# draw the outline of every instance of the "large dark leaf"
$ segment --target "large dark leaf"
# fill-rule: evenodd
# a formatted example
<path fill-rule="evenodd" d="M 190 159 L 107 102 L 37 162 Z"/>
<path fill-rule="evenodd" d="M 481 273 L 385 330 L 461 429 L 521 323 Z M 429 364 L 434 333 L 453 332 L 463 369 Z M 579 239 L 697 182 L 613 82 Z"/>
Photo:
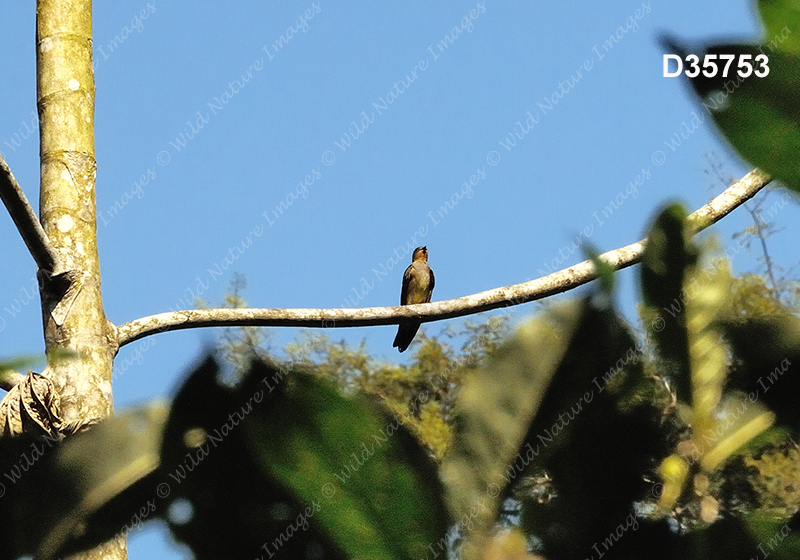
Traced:
<path fill-rule="evenodd" d="M 115 511 L 100 519 L 88 531 L 85 526 L 88 520 L 108 503 L 126 492 L 129 487 L 157 469 L 162 431 L 168 410 L 162 403 L 127 411 L 58 444 L 53 439 L 7 438 L 1 439 L 5 480 L 3 490 L 9 490 L 3 502 L 3 516 L 8 522 L 4 536 L 11 543 L 0 548 L 0 556 L 12 550 L 11 558 L 36 552 L 38 558 L 53 558 L 72 541 L 89 533 L 112 535 L 120 530 L 130 519 L 130 513 L 123 511 Z"/>
<path fill-rule="evenodd" d="M 97 545 L 121 531 L 126 534 L 150 520 L 165 518 L 177 538 L 191 547 L 197 560 L 227 558 L 292 558 L 327 559 L 412 558 L 424 556 L 429 546 L 443 540 L 449 524 L 435 465 L 403 425 L 403 418 L 389 417 L 367 400 L 342 397 L 334 388 L 308 375 L 256 363 L 237 389 L 218 383 L 218 367 L 210 358 L 196 369 L 180 390 L 172 406 L 153 405 L 120 414 L 62 442 L 47 443 L 25 436 L 0 440 L 0 465 L 8 481 L 0 489 L 7 494 L 0 516 L 4 528 L 0 558 L 14 558 L 35 552 L 38 558 L 51 558 Z"/>
<path fill-rule="evenodd" d="M 245 437 L 244 423 L 257 414 L 271 414 L 273 403 L 267 403 L 261 388 L 231 389 L 218 382 L 219 371 L 215 361 L 208 359 L 194 372 L 180 390 L 174 401 L 162 448 L 162 466 L 148 493 L 157 496 L 158 514 L 167 518 L 174 536 L 190 546 L 198 560 L 226 558 L 311 558 L 346 559 L 320 530 L 319 518 L 307 514 L 311 503 L 302 501 L 266 474 L 252 453 L 252 446 Z M 278 441 L 290 435 L 277 433 L 259 445 L 278 445 Z M 292 414 L 305 414 L 305 410 L 295 409 Z"/>
<path fill-rule="evenodd" d="M 330 385 L 310 376 L 293 373 L 287 380 L 278 370 L 262 366 L 251 371 L 248 388 L 264 393 L 265 403 L 246 419 L 243 427 L 251 453 L 266 476 L 280 484 L 295 497 L 313 509 L 313 523 L 351 557 L 362 559 L 420 558 L 426 555 L 429 546 L 444 539 L 448 526 L 448 516 L 443 504 L 443 492 L 435 465 L 404 425 L 404 417 L 397 415 L 389 416 L 380 412 L 364 398 L 345 399 Z"/>
<path fill-rule="evenodd" d="M 790 41 L 769 46 L 727 44 L 709 47 L 703 52 L 693 52 L 699 57 L 701 67 L 706 54 L 714 55 L 731 54 L 737 56 L 726 78 L 721 69 L 712 77 L 707 77 L 702 73 L 689 81 L 703 104 L 702 120 L 710 115 L 721 131 L 743 158 L 767 172 L 795 191 L 800 193 L 800 94 L 800 52 L 783 50 L 783 45 L 790 46 Z M 757 56 L 768 56 L 769 73 L 763 78 L 752 74 L 746 78 L 739 76 L 735 67 L 740 59 L 740 55 L 750 55 L 753 67 L 763 73 L 759 63 L 754 62 Z M 768 9 L 771 19 L 789 6 L 783 2 L 771 2 L 772 7 Z M 687 49 L 670 41 L 670 49 L 686 58 Z M 795 29 L 786 37 L 794 43 L 797 33 Z"/>
<path fill-rule="evenodd" d="M 684 292 L 684 282 L 688 268 L 697 261 L 697 252 L 691 245 L 686 224 L 686 213 L 682 206 L 673 203 L 660 212 L 650 229 L 641 267 L 641 283 L 644 302 L 647 307 L 645 316 L 648 321 L 647 327 L 662 360 L 662 374 L 669 378 L 680 399 L 689 402 L 691 393 L 691 372 L 689 356 L 689 343 L 686 325 L 686 298 Z"/>
<path fill-rule="evenodd" d="M 176 537 L 190 545 L 198 559 L 235 558 L 410 558 L 424 555 L 428 545 L 443 538 L 448 525 L 435 465 L 398 418 L 387 417 L 367 400 L 343 397 L 331 386 L 307 374 L 256 363 L 238 388 L 231 390 L 217 383 L 217 368 L 210 360 L 197 370 L 177 395 L 164 440 L 161 492 L 169 491 L 169 523 Z"/>
<path fill-rule="evenodd" d="M 731 344 L 735 360 L 733 372 L 729 382 L 732 387 L 743 390 L 768 406 L 778 415 L 778 423 L 791 425 L 795 430 L 800 430 L 800 407 L 797 402 L 800 390 L 800 318 L 789 315 L 763 319 L 751 320 L 744 322 L 731 322 L 723 325 L 723 332 Z"/>
<path fill-rule="evenodd" d="M 471 375 L 465 382 L 457 403 L 456 437 L 451 450 L 444 462 L 443 470 L 449 493 L 451 513 L 459 522 L 463 531 L 487 527 L 495 518 L 499 501 L 511 479 L 508 475 L 509 464 L 514 462 L 533 419 L 560 363 L 584 311 L 584 304 L 573 303 L 558 308 L 544 320 L 533 320 L 520 327 L 512 338 L 492 354 L 485 366 Z"/>
<path fill-rule="evenodd" d="M 468 380 L 460 397 L 458 431 L 453 451 L 444 464 L 454 514 L 458 516 L 462 531 L 484 527 L 493 520 L 500 500 L 513 496 L 523 502 L 523 526 L 542 542 L 545 556 L 552 559 L 589 557 L 593 546 L 625 523 L 639 525 L 632 512 L 632 503 L 647 491 L 643 476 L 665 450 L 657 429 L 656 411 L 648 406 L 622 407 L 629 378 L 643 377 L 637 345 L 615 313 L 607 307 L 609 296 L 607 292 L 596 307 L 589 299 L 554 308 L 544 320 L 535 320 L 520 328 L 511 341 L 501 347 L 481 370 Z M 541 482 L 555 486 L 557 496 L 550 500 L 541 490 Z"/>
<path fill-rule="evenodd" d="M 541 503 L 518 492 L 516 496 L 524 501 L 523 522 L 527 530 L 541 539 L 545 556 L 554 560 L 586 557 L 607 552 L 604 543 L 612 532 L 615 536 L 638 530 L 640 521 L 633 512 L 633 502 L 646 496 L 650 487 L 643 477 L 666 450 L 665 439 L 658 426 L 658 411 L 647 402 L 631 407 L 621 405 L 627 396 L 623 389 L 632 385 L 630 381 L 644 381 L 637 344 L 613 310 L 586 306 L 525 439 L 522 455 L 533 464 L 518 472 L 524 461 L 514 464 L 516 477 L 533 474 L 537 469 L 545 469 L 552 479 L 556 494 L 555 498 Z M 660 534 L 664 528 L 656 526 L 648 529 Z"/>

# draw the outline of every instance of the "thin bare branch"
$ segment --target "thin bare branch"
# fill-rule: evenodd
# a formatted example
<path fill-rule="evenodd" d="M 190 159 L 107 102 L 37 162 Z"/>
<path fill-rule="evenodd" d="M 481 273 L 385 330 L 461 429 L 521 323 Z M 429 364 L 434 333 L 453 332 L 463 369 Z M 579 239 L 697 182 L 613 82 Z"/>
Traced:
<path fill-rule="evenodd" d="M 34 259 L 39 269 L 52 276 L 62 272 L 58 267 L 59 259 L 30 204 L 2 156 L 0 156 L 0 196 Z"/>
<path fill-rule="evenodd" d="M 517 305 L 567 291 L 595 279 L 597 275 L 594 265 L 588 260 L 546 276 L 524 283 L 494 289 L 455 299 L 418 305 L 348 309 L 264 309 L 244 308 L 202 309 L 163 313 L 135 320 L 119 326 L 117 330 L 120 347 L 144 337 L 166 331 L 213 326 L 291 326 L 327 328 L 399 324 L 404 319 L 412 318 L 427 322 L 469 315 L 507 306 Z M 698 232 L 715 223 L 752 197 L 772 179 L 767 174 L 755 169 L 689 217 Z M 642 257 L 645 239 L 627 246 L 604 253 L 600 256 L 615 269 L 622 269 L 639 262 Z"/>

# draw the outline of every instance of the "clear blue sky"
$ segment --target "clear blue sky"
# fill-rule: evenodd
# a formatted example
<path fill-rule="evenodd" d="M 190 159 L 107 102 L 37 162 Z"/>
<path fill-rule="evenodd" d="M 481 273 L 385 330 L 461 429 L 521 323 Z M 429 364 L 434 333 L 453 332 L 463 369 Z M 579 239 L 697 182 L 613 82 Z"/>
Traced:
<path fill-rule="evenodd" d="M 681 80 L 662 78 L 662 32 L 691 41 L 726 38 L 758 39 L 762 31 L 750 1 L 493 2 L 399 3 L 300 1 L 182 2 L 121 0 L 94 3 L 98 230 L 106 314 L 116 324 L 150 314 L 192 306 L 193 294 L 219 304 L 235 271 L 248 278 L 247 301 L 257 307 L 360 307 L 398 304 L 402 272 L 415 245 L 427 245 L 437 281 L 434 300 L 448 299 L 539 277 L 555 259 L 558 268 L 584 260 L 581 254 L 560 251 L 588 227 L 591 244 L 605 251 L 640 239 L 656 207 L 676 197 L 694 210 L 722 189 L 708 177 L 707 154 L 714 153 L 729 175 L 739 177 L 751 168 L 729 149 Z M 35 206 L 38 199 L 38 133 L 35 129 L 35 8 L 31 2 L 0 2 L 0 150 Z M 157 335 L 134 362 L 135 345 L 120 351 L 114 387 L 117 408 L 172 393 L 188 365 L 217 337 L 217 330 L 195 330 Z M 29 301 L 35 267 L 9 217 L 0 218 L 0 358 L 44 351 L 38 295 Z M 395 327 L 330 331 L 331 337 L 355 343 L 365 338 L 373 355 L 398 360 L 391 346 Z M 788 205 L 774 219 L 786 229 L 772 240 L 774 257 L 786 266 L 796 263 L 797 207 Z M 183 558 L 153 526 L 130 538 L 130 558 Z M 750 221 L 741 209 L 714 229 L 725 243 Z M 634 316 L 635 273 L 623 272 L 620 299 L 627 316 Z M 641 183 L 609 214 L 607 208 L 638 176 Z M 737 271 L 753 270 L 755 259 L 741 252 L 734 263 Z M 292 339 L 298 332 L 287 328 L 276 335 L 277 345 Z M 516 319 L 535 310 L 529 305 L 514 309 Z M 693 112 L 704 121 L 690 133 Z M 681 131 L 680 145 L 665 145 Z M 516 146 L 506 142 L 514 130 Z"/>

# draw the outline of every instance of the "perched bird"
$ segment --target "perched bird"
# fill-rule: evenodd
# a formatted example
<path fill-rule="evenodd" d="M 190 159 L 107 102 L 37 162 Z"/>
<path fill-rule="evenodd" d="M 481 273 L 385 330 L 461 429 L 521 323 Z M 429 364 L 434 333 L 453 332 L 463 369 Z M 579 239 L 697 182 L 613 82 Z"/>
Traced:
<path fill-rule="evenodd" d="M 430 302 L 435 282 L 434 274 L 427 262 L 428 256 L 427 248 L 423 246 L 415 248 L 412 258 L 412 263 L 404 272 L 401 296 L 401 305 L 407 305 Z M 412 341 L 422 322 L 412 320 L 399 325 L 398 331 L 392 347 L 397 347 L 400 352 L 404 352 Z"/>

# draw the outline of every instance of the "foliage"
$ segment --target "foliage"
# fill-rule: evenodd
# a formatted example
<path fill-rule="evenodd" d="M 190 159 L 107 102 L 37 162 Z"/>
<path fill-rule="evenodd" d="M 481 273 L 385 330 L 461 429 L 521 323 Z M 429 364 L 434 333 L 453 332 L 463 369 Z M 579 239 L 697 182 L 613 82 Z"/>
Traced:
<path fill-rule="evenodd" d="M 5 528 L 0 558 L 14 558 L 35 552 L 38 558 L 51 558 L 101 542 L 122 529 L 128 532 L 148 519 L 166 519 L 176 537 L 193 547 L 196 558 L 253 557 L 403 558 L 423 556 L 426 546 L 446 533 L 448 517 L 441 499 L 443 492 L 432 461 L 406 429 L 401 415 L 387 415 L 363 398 L 344 398 L 328 383 L 298 371 L 289 372 L 257 361 L 233 390 L 219 382 L 218 366 L 208 359 L 193 371 L 169 408 L 155 404 L 117 416 L 62 443 L 15 438 L 3 438 L 2 469 L 13 478 L 2 515 Z"/>
<path fill-rule="evenodd" d="M 726 259 L 692 242 L 684 209 L 670 204 L 655 217 L 641 268 L 643 333 L 630 329 L 613 306 L 613 275 L 591 254 L 603 280 L 584 298 L 555 305 L 511 331 L 507 317 L 493 317 L 430 337 L 420 332 L 412 362 L 402 365 L 370 357 L 363 343 L 355 348 L 310 331 L 286 347 L 279 359 L 262 330 L 249 328 L 226 331 L 221 355 L 233 365 L 233 375 L 223 376 L 215 359 L 207 358 L 193 370 L 171 403 L 153 403 L 119 414 L 69 438 L 23 436 L 0 439 L 1 560 L 30 555 L 47 560 L 85 549 L 159 518 L 199 558 L 475 558 L 611 558 L 702 559 L 797 558 L 800 548 L 798 529 L 800 447 L 793 441 L 800 429 L 800 375 L 800 325 L 797 284 L 779 283 L 765 252 L 766 276 L 751 274 L 733 279 Z M 718 125 L 741 154 L 798 191 L 800 134 L 796 85 L 800 80 L 799 12 L 786 0 L 763 0 L 758 4 L 768 33 L 768 44 L 711 46 L 708 53 L 770 53 L 770 76 L 726 83 L 724 78 L 697 77 L 691 83 Z M 237 278 L 225 305 L 243 307 L 244 280 Z M 755 226 L 743 239 L 765 240 L 768 230 L 753 211 Z M 4 384 L 14 382 L 11 362 L 0 364 Z"/>
<path fill-rule="evenodd" d="M 354 348 L 310 331 L 286 347 L 282 362 L 264 348 L 260 331 L 227 332 L 222 351 L 238 373 L 225 379 L 211 357 L 196 367 L 169 406 L 156 403 L 115 416 L 63 442 L 22 437 L 0 439 L 0 467 L 5 476 L 0 559 L 29 554 L 48 559 L 91 546 L 157 518 L 166 521 L 176 538 L 189 545 L 197 558 L 432 558 L 457 551 L 462 558 L 531 558 L 537 552 L 552 560 L 579 558 L 709 558 L 794 557 L 800 542 L 794 533 L 800 454 L 790 438 L 800 427 L 796 365 L 800 360 L 800 319 L 756 275 L 732 279 L 725 259 L 692 245 L 683 209 L 671 204 L 656 217 L 641 269 L 645 333 L 635 333 L 613 308 L 613 281 L 604 281 L 582 299 L 555 305 L 511 332 L 505 316 L 466 322 L 461 331 L 446 329 L 433 338 L 421 333 L 411 362 L 401 366 L 369 357 L 363 344 Z M 237 294 L 228 303 L 244 304 Z"/>
<path fill-rule="evenodd" d="M 668 52 L 680 53 L 683 59 L 690 52 L 697 54 L 702 65 L 706 55 L 734 54 L 738 65 L 740 55 L 750 55 L 755 68 L 760 68 L 755 57 L 767 55 L 769 72 L 764 78 L 752 74 L 746 78 L 740 77 L 734 68 L 726 77 L 721 70 L 709 78 L 701 72 L 697 77 L 689 79 L 692 87 L 721 131 L 745 159 L 773 175 L 785 185 L 796 192 L 800 192 L 800 171 L 797 164 L 797 155 L 800 150 L 800 109 L 797 86 L 800 81 L 800 12 L 791 0 L 759 0 L 758 7 L 766 30 L 766 41 L 762 44 L 727 44 L 710 46 L 702 53 L 684 48 L 674 39 L 667 40 Z"/>

